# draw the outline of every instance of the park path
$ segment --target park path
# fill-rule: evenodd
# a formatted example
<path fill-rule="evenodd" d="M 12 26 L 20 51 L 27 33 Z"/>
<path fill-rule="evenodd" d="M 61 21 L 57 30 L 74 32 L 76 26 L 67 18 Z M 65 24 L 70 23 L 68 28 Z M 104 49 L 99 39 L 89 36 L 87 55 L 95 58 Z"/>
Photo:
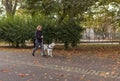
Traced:
<path fill-rule="evenodd" d="M 38 52 L 37 52 L 35 57 L 34 58 L 31 54 L 31 52 L 23 52 L 8 50 L 0 50 L 0 81 L 120 81 L 120 63 L 119 59 L 117 60 L 107 59 L 99 58 L 92 56 L 87 55 L 73 56 L 69 58 L 66 57 L 61 55 L 54 55 L 54 57 L 53 58 L 47 57 L 43 57 L 38 54 Z"/>

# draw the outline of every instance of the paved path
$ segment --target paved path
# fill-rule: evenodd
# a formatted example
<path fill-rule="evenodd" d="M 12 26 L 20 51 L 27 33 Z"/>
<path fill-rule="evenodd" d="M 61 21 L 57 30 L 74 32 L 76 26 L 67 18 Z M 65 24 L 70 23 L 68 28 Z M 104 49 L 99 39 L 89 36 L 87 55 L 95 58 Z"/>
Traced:
<path fill-rule="evenodd" d="M 74 56 L 70 58 L 66 58 L 65 56 L 60 56 L 56 55 L 52 58 L 48 57 L 43 57 L 38 54 L 37 53 L 35 57 L 31 56 L 31 52 L 22 52 L 6 50 L 0 50 L 0 81 L 120 81 L 120 62 L 118 58 L 118 60 L 104 59 L 100 58 L 102 59 L 92 56 L 84 55 L 78 56 Z"/>

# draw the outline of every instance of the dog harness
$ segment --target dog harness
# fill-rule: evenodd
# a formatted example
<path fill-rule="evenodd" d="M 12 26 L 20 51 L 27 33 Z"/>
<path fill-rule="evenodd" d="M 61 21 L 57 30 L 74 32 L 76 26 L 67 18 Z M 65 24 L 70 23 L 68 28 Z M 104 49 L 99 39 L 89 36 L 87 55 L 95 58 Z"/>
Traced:
<path fill-rule="evenodd" d="M 47 45 L 48 49 L 53 49 L 49 47 L 49 44 L 48 47 Z"/>

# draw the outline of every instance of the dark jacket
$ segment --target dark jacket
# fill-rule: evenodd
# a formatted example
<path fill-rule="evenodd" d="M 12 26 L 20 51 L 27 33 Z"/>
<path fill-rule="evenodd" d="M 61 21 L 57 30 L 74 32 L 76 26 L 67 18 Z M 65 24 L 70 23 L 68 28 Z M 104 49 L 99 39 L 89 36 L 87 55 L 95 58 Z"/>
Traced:
<path fill-rule="evenodd" d="M 35 36 L 39 43 L 43 42 L 43 39 L 40 37 L 43 36 L 42 31 L 37 30 L 35 34 Z"/>

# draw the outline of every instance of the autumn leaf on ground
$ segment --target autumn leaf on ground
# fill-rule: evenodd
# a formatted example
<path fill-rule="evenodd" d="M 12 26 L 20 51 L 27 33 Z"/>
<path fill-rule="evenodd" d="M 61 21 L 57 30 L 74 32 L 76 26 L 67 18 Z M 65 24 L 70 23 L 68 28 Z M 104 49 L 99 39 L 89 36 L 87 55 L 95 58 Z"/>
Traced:
<path fill-rule="evenodd" d="M 64 81 L 68 81 L 66 78 Z"/>
<path fill-rule="evenodd" d="M 21 77 L 29 76 L 29 74 L 25 73 L 27 74 L 23 73 L 21 73 L 17 75 Z"/>
<path fill-rule="evenodd" d="M 117 62 L 117 65 L 120 65 L 120 62 Z"/>
<path fill-rule="evenodd" d="M 62 74 L 59 75 L 62 77 L 64 77 L 64 75 Z"/>
<path fill-rule="evenodd" d="M 39 63 L 36 59 L 35 61 L 34 59 L 33 64 L 38 64 Z"/>
<path fill-rule="evenodd" d="M 92 80 L 88 80 L 86 81 L 90 81 Z"/>
<path fill-rule="evenodd" d="M 10 69 L 1 69 L 0 71 L 3 72 L 7 73 L 10 72 Z"/>
<path fill-rule="evenodd" d="M 102 72 L 101 71 L 100 76 L 106 77 L 111 73 L 107 72 Z"/>
<path fill-rule="evenodd" d="M 14 67 L 16 67 L 16 64 L 11 65 Z"/>
<path fill-rule="evenodd" d="M 48 73 L 44 73 L 44 75 L 48 75 Z"/>
<path fill-rule="evenodd" d="M 87 76 L 84 75 L 83 74 L 80 78 L 80 80 L 82 80 Z"/>

